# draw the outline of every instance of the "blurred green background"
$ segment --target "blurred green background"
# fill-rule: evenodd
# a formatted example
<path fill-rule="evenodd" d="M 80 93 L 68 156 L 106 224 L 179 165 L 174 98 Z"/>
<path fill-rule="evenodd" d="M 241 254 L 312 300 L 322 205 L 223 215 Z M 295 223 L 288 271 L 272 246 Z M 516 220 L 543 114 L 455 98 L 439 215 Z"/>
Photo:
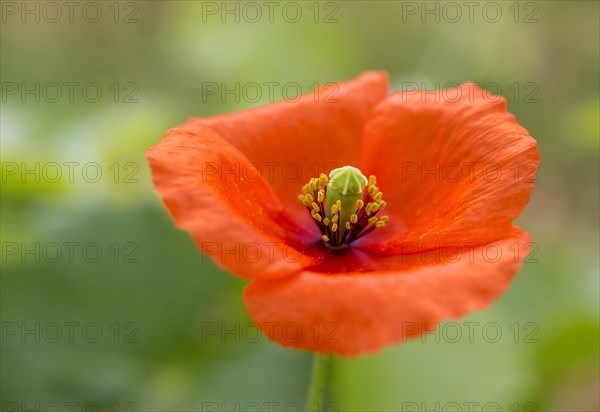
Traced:
<path fill-rule="evenodd" d="M 312 84 L 349 79 L 368 69 L 388 70 L 395 90 L 416 82 L 432 89 L 472 80 L 507 98 L 509 109 L 538 142 L 543 158 L 531 202 L 517 221 L 540 247 L 534 261 L 525 264 L 508 291 L 489 311 L 474 313 L 453 326 L 462 328 L 463 336 L 454 343 L 451 331 L 388 348 L 377 355 L 333 362 L 328 410 L 357 411 L 439 410 L 491 410 L 592 411 L 599 410 L 599 213 L 599 2 L 593 1 L 501 2 L 494 3 L 369 1 L 265 3 L 173 1 L 105 2 L 2 2 L 1 38 L 2 260 L 1 283 L 1 410 L 52 405 L 82 409 L 161 411 L 184 410 L 295 410 L 304 403 L 311 358 L 309 353 L 285 349 L 255 336 L 241 298 L 244 282 L 217 268 L 198 252 L 188 235 L 176 229 L 152 189 L 144 153 L 169 128 L 192 116 L 215 115 L 270 102 L 266 87 L 257 100 L 254 94 L 210 95 L 203 88 L 209 82 L 231 88 L 257 82 L 298 83 L 306 93 Z M 481 331 L 494 321 L 503 333 L 496 343 Z M 465 322 L 477 322 L 473 339 L 467 338 Z M 283 87 L 277 86 L 274 97 L 283 98 Z M 23 176 L 23 166 L 35 171 Z"/>

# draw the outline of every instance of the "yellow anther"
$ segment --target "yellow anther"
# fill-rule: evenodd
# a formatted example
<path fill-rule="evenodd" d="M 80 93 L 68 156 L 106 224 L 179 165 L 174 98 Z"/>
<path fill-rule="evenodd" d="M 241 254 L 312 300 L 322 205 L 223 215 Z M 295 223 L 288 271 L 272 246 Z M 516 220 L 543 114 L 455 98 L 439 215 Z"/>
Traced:
<path fill-rule="evenodd" d="M 375 214 L 386 207 L 387 203 L 382 200 L 383 195 L 377 186 L 376 176 L 371 176 L 367 179 L 359 170 L 351 166 L 344 166 L 331 172 L 329 177 L 323 173 L 312 179 L 302 187 L 302 191 L 298 198 L 301 203 L 307 207 L 311 217 L 320 229 L 325 246 L 337 249 L 366 235 L 374 229 L 384 227 L 389 218 L 388 216 L 376 217 Z"/>
<path fill-rule="evenodd" d="M 323 190 L 319 190 L 317 198 L 318 202 L 323 202 L 325 198 L 325 191 Z"/>

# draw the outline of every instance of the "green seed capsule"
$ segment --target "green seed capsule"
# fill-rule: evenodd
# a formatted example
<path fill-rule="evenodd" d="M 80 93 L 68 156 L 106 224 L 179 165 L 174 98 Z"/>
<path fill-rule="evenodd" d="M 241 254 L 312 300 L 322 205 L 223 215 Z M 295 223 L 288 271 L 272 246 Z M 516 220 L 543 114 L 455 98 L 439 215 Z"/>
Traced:
<path fill-rule="evenodd" d="M 325 199 L 325 210 L 328 218 L 332 221 L 334 214 L 339 214 L 340 237 L 347 226 L 345 222 L 351 222 L 351 216 L 356 212 L 358 200 L 362 199 L 364 190 L 368 182 L 367 178 L 363 175 L 359 169 L 349 166 L 345 166 L 331 171 Z"/>

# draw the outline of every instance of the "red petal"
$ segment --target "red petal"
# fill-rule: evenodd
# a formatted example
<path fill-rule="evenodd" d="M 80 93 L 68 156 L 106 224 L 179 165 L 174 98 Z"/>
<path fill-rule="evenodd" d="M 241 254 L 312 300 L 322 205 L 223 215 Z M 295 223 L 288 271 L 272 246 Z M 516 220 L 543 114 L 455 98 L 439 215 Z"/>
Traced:
<path fill-rule="evenodd" d="M 296 102 L 282 101 L 253 109 L 214 117 L 194 120 L 216 131 L 239 150 L 262 171 L 263 175 L 291 213 L 299 216 L 305 226 L 311 219 L 297 198 L 301 188 L 310 178 L 318 176 L 322 172 L 328 174 L 334 167 L 357 164 L 360 137 L 364 124 L 373 107 L 388 95 L 388 78 L 385 72 L 367 72 L 353 80 L 328 86 L 317 94 L 309 93 Z"/>
<path fill-rule="evenodd" d="M 245 289 L 245 300 L 250 315 L 268 337 L 284 346 L 306 349 L 321 353 L 333 353 L 344 356 L 353 356 L 376 351 L 387 345 L 403 341 L 435 327 L 437 322 L 461 317 L 474 310 L 486 308 L 505 291 L 529 250 L 529 234 L 514 227 L 509 237 L 485 246 L 470 248 L 468 252 L 425 264 L 400 263 L 399 257 L 392 257 L 388 265 L 390 271 L 328 275 L 306 271 L 297 276 L 275 281 L 254 281 Z"/>
<path fill-rule="evenodd" d="M 268 278 L 285 276 L 296 272 L 311 260 L 296 252 L 295 247 L 303 247 L 297 243 L 307 235 L 291 221 L 283 206 L 271 188 L 262 177 L 248 173 L 243 181 L 237 173 L 227 173 L 249 161 L 238 150 L 213 131 L 197 124 L 188 123 L 169 131 L 160 143 L 148 150 L 146 154 L 151 166 L 154 185 L 178 226 L 190 232 L 201 249 L 218 264 L 229 269 L 241 277 L 252 278 Z"/>
<path fill-rule="evenodd" d="M 392 215 L 388 226 L 366 237 L 358 244 L 362 247 L 390 253 L 400 253 L 406 242 L 422 242 L 430 248 L 467 241 L 474 241 L 482 244 L 502 237 L 511 230 L 512 222 L 528 202 L 540 158 L 536 143 L 505 109 L 505 98 L 491 95 L 472 84 L 466 84 L 456 89 L 434 92 L 417 91 L 393 95 L 377 107 L 365 128 L 360 166 L 365 174 L 375 174 L 389 208 L 383 213 Z"/>

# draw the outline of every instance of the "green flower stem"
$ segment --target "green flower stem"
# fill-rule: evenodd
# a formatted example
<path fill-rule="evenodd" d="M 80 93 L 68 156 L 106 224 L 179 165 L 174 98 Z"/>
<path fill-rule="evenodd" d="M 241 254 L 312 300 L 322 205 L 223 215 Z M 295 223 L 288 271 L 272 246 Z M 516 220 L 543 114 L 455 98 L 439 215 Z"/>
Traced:
<path fill-rule="evenodd" d="M 311 375 L 307 400 L 306 411 L 316 412 L 321 410 L 327 384 L 328 372 L 331 361 L 331 355 L 324 355 L 314 354 L 313 363 Z"/>

